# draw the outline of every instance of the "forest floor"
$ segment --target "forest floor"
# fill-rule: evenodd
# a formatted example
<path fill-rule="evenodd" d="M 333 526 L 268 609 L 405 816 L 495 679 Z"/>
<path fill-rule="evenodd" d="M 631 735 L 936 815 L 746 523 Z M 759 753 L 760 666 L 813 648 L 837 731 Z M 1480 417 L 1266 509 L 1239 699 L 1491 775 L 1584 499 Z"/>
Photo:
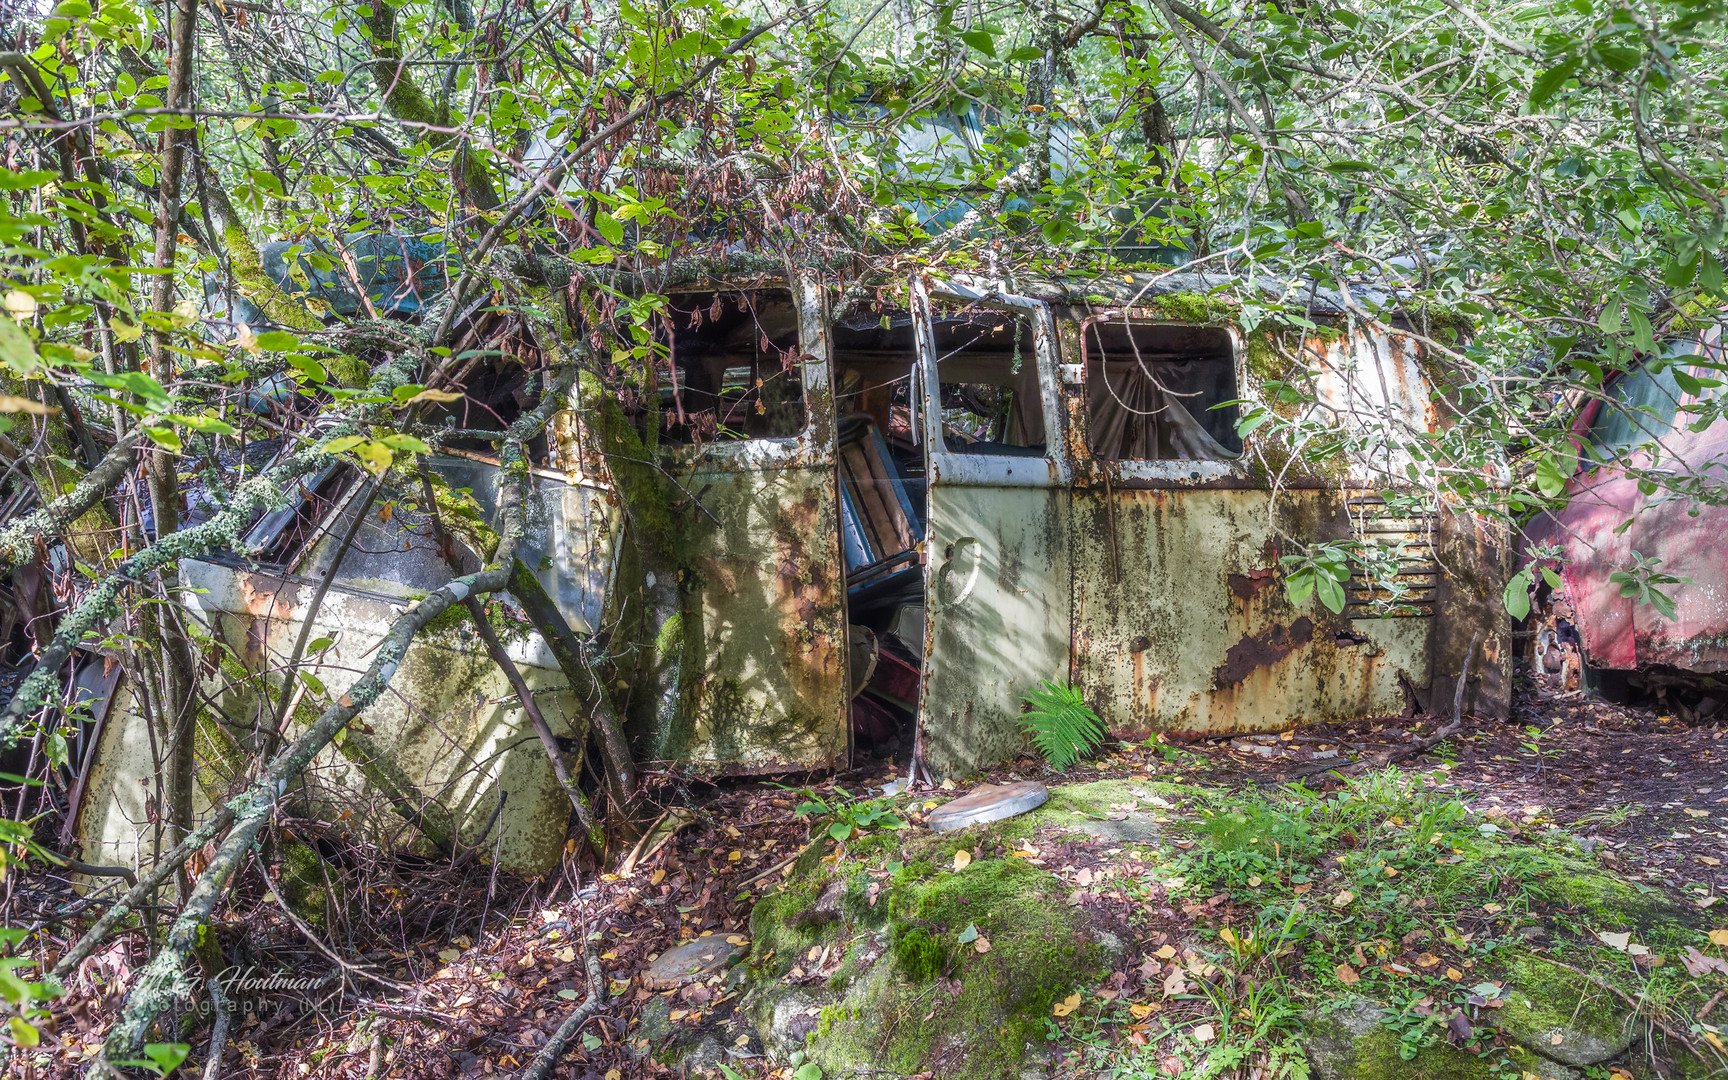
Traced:
<path fill-rule="evenodd" d="M 652 793 L 668 811 L 627 874 L 563 874 L 532 882 L 492 875 L 485 866 L 372 864 L 363 886 L 346 894 L 355 910 L 324 927 L 297 926 L 287 919 L 257 864 L 239 882 L 219 934 L 230 954 L 315 986 L 252 991 L 234 1025 L 220 1077 L 469 1077 L 517 1074 L 587 992 L 583 948 L 591 940 L 606 974 L 607 1005 L 581 1029 L 555 1075 L 596 1080 L 683 1073 L 654 1059 L 698 1034 L 724 1047 L 725 1076 L 793 1075 L 794 1069 L 769 1065 L 756 1028 L 734 1009 L 741 997 L 733 980 L 697 982 L 670 990 L 644 983 L 649 963 L 677 943 L 708 935 L 750 946 L 752 907 L 794 872 L 790 861 L 822 830 L 794 812 L 807 794 L 866 796 L 895 781 L 893 763 L 886 762 L 794 789 L 760 781 L 712 785 L 665 774 L 652 778 Z M 1400 764 L 1404 773 L 1471 806 L 1511 843 L 1568 834 L 1609 872 L 1719 917 L 1710 900 L 1728 893 L 1728 742 L 1724 725 L 1685 725 L 1652 711 L 1525 692 L 1511 722 L 1467 721 L 1463 733 Z M 896 804 L 914 823 L 935 803 L 988 781 L 1035 778 L 1053 786 L 1136 779 L 1203 789 L 1216 807 L 1253 804 L 1281 780 L 1324 764 L 1392 749 L 1439 721 L 1390 719 L 1307 728 L 1294 736 L 1130 745 L 1057 776 L 1029 758 Z M 1179 940 L 1200 921 L 1251 917 L 1254 901 L 1240 883 L 1216 895 L 1188 897 L 1121 887 L 1122 846 L 1063 839 L 1042 854 L 1077 903 L 1088 904 L 1150 954 L 1155 943 Z M 27 1064 L 26 1076 L 71 1077 L 95 1050 L 147 948 L 142 934 L 120 939 L 86 963 L 55 1007 L 59 1052 Z M 1116 1041 L 1146 1043 L 1145 1010 L 1182 1007 L 1156 998 L 1161 965 L 1136 953 L 1109 982 L 1104 1001 L 1147 1000 L 1113 1020 L 1101 1012 L 1058 1057 L 1078 1071 Z M 192 1049 L 183 1069 L 204 1071 L 210 1026 L 189 1016 L 181 1039 Z M 1192 1061 L 1158 1049 L 1163 1075 L 1180 1075 Z M 1338 788 L 1343 781 L 1323 772 L 1302 781 L 1312 792 Z M 1301 874 L 1281 887 L 1306 894 Z M 1395 955 L 1382 966 L 1409 974 Z M 1494 918 L 1476 913 L 1490 937 Z"/>

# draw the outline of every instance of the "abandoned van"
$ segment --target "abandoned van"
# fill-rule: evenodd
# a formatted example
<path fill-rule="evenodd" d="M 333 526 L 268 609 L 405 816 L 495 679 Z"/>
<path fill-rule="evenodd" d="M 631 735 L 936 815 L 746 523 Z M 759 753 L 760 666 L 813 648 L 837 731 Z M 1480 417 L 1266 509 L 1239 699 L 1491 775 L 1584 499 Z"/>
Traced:
<path fill-rule="evenodd" d="M 1077 686 L 1114 731 L 1127 735 L 1269 731 L 1308 721 L 1381 715 L 1451 703 L 1459 678 L 1472 711 L 1505 715 L 1510 693 L 1507 623 L 1496 599 L 1507 573 L 1505 536 L 1474 520 L 1443 513 L 1393 517 L 1370 476 L 1276 474 L 1237 423 L 1241 404 L 1263 400 L 1275 363 L 1255 363 L 1245 337 L 1204 300 L 1219 284 L 1185 274 L 1138 279 L 1118 297 L 1048 285 L 1021 293 L 987 282 L 919 276 L 894 299 L 844 303 L 814 285 L 692 288 L 669 296 L 669 364 L 657 389 L 664 464 L 704 521 L 683 632 L 698 635 L 704 660 L 683 719 L 652 731 L 652 756 L 708 771 L 765 772 L 839 767 L 862 744 L 890 745 L 918 776 L 963 774 L 1021 751 L 1023 698 L 1045 679 Z M 1392 422 L 1424 432 L 1442 423 L 1415 346 L 1391 329 L 1316 334 L 1301 347 L 1333 424 L 1366 430 Z M 1344 612 L 1291 607 L 1283 589 L 1279 558 L 1309 541 L 1347 537 L 1398 551 L 1400 595 L 1390 604 L 1357 578 Z M 1317 316 L 1342 314 L 1316 300 Z"/>
<path fill-rule="evenodd" d="M 1393 327 L 1345 325 L 1342 305 L 1316 293 L 1311 330 L 1280 351 L 1231 322 L 1227 283 L 1168 273 L 1078 289 L 928 276 L 848 295 L 812 282 L 707 282 L 669 292 L 656 382 L 623 411 L 656 429 L 657 468 L 690 503 L 680 597 L 686 692 L 670 718 L 649 699 L 624 703 L 637 758 L 710 774 L 834 770 L 868 747 L 926 779 L 970 773 L 1021 751 L 1023 699 L 1046 679 L 1076 687 L 1118 735 L 1229 734 L 1451 706 L 1457 689 L 1472 712 L 1504 716 L 1510 701 L 1508 626 L 1498 599 L 1508 572 L 1504 532 L 1443 508 L 1414 515 L 1384 502 L 1384 475 L 1346 463 L 1309 475 L 1238 420 L 1300 365 L 1329 423 L 1371 445 L 1388 424 L 1422 433 L 1445 423 L 1416 345 Z M 423 516 L 375 491 L 351 469 L 304 478 L 299 500 L 254 526 L 251 562 L 187 561 L 188 604 L 236 667 L 209 691 L 249 732 L 202 720 L 199 812 L 226 797 L 222 747 L 345 691 L 394 614 L 456 573 Z M 557 862 L 571 808 L 514 693 L 469 626 L 456 618 L 415 640 L 390 691 L 306 774 L 309 791 L 326 784 L 377 806 L 353 819 L 382 842 L 484 841 L 505 865 L 534 872 Z M 553 426 L 533 482 L 527 562 L 570 627 L 619 654 L 653 655 L 656 641 L 620 641 L 633 541 L 593 433 L 594 406 L 577 392 Z M 89 861 L 135 863 L 151 813 L 152 742 L 119 688 L 106 715 L 75 830 Z M 1377 544 L 1397 558 L 1396 596 L 1353 578 L 1343 612 L 1288 602 L 1279 559 L 1318 539 Z M 581 707 L 544 642 L 525 632 L 500 635 L 556 738 L 580 744 Z M 455 450 L 430 459 L 435 473 L 483 519 L 494 506 L 498 467 L 482 453 Z M 272 695 L 264 680 L 308 640 L 312 679 Z"/>

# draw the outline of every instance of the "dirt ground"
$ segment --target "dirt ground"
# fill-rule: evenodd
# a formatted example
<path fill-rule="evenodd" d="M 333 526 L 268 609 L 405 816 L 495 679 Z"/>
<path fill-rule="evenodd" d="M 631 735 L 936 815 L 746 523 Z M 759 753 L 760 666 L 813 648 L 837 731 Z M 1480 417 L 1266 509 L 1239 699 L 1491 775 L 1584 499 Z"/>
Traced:
<path fill-rule="evenodd" d="M 651 794 L 668 812 L 627 875 L 565 873 L 535 882 L 495 878 L 480 864 L 371 867 L 360 916 L 327 934 L 285 919 L 257 863 L 242 878 L 220 933 L 231 957 L 241 954 L 318 981 L 316 990 L 266 993 L 253 1012 L 237 1018 L 222 1077 L 466 1077 L 516 1074 L 588 991 L 583 972 L 583 940 L 593 939 L 608 980 L 608 1005 L 584 1026 L 556 1075 L 591 1080 L 678 1074 L 646 1057 L 661 1049 L 636 1034 L 641 1008 L 657 993 L 672 994 L 679 1023 L 720 1037 L 741 1075 L 763 1075 L 766 1067 L 726 988 L 698 984 L 670 993 L 643 986 L 642 973 L 652 959 L 681 940 L 713 933 L 746 944 L 751 908 L 808 840 L 811 825 L 793 813 L 801 794 L 764 781 L 713 785 L 662 773 L 651 778 Z M 1509 723 L 1467 721 L 1462 734 L 1399 764 L 1472 796 L 1475 806 L 1521 832 L 1567 827 L 1630 878 L 1696 897 L 1728 893 L 1728 729 L 1686 725 L 1651 711 L 1527 692 Z M 1440 721 L 1391 719 L 1305 728 L 1293 736 L 1132 747 L 1068 771 L 1064 783 L 1137 776 L 1226 788 L 1277 782 L 1305 772 L 1312 789 L 1338 782 L 1317 768 L 1394 748 Z M 69 1078 L 94 1053 L 129 979 L 145 957 L 143 940 L 119 939 L 85 965 L 55 1009 L 60 1050 L 49 1065 L 19 1074 Z M 1043 857 L 1076 887 L 1076 901 L 1101 905 L 1141 942 L 1190 928 L 1197 910 L 1112 888 L 1104 873 L 1112 848 L 1095 839 L 1045 851 Z M 819 794 L 839 785 L 856 795 L 894 781 L 897 763 L 885 761 L 811 784 Z M 1054 779 L 1032 758 L 1021 758 L 981 780 Z M 204 1069 L 210 1026 L 196 1021 L 188 1027 L 189 1068 Z M 654 846 L 668 825 L 688 818 L 668 842 Z M 970 783 L 931 794 L 933 798 L 962 794 Z M 1128 970 L 1121 991 L 1130 993 L 1138 976 Z"/>

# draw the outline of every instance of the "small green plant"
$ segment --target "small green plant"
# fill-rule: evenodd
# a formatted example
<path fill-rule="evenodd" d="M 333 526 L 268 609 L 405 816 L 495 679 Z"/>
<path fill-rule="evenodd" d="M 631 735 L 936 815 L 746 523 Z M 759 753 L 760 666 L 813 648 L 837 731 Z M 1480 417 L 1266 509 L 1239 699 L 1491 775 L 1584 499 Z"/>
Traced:
<path fill-rule="evenodd" d="M 1102 720 L 1085 701 L 1079 689 L 1044 679 L 1042 686 L 1026 695 L 1025 700 L 1030 707 L 1019 719 L 1040 754 L 1052 768 L 1062 772 L 1104 741 L 1106 731 Z"/>
<path fill-rule="evenodd" d="M 150 1043 L 143 1047 L 145 1058 L 112 1062 L 109 1064 L 131 1068 L 140 1068 L 160 1077 L 167 1077 L 185 1060 L 190 1051 L 190 1045 L 182 1043 Z"/>
<path fill-rule="evenodd" d="M 1280 562 L 1285 568 L 1285 585 L 1287 597 L 1292 606 L 1300 608 L 1317 593 L 1324 606 L 1335 614 L 1342 612 L 1347 601 L 1345 586 L 1351 578 L 1350 554 L 1355 542 L 1316 543 L 1300 554 L 1282 556 Z"/>
<path fill-rule="evenodd" d="M 907 823 L 893 803 L 885 799 L 860 799 L 836 785 L 833 798 L 825 799 L 808 789 L 797 789 L 806 800 L 794 809 L 795 816 L 811 816 L 833 819 L 826 831 L 831 838 L 842 843 L 855 835 L 864 833 L 876 828 L 891 829 L 904 829 Z"/>
<path fill-rule="evenodd" d="M 1635 550 L 1630 553 L 1632 562 L 1628 569 L 1610 573 L 1609 582 L 1618 586 L 1622 597 L 1635 598 L 1637 603 L 1648 603 L 1665 619 L 1672 621 L 1677 617 L 1676 606 L 1672 597 L 1660 590 L 1655 586 L 1691 584 L 1691 579 L 1660 572 L 1657 568 L 1663 560 L 1656 558 L 1647 558 Z"/>

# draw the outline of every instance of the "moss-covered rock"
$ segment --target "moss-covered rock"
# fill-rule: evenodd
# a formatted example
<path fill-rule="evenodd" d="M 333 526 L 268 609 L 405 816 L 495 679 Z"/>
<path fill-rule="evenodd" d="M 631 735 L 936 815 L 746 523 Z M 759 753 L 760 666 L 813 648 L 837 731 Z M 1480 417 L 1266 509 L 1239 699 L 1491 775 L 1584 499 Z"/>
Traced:
<path fill-rule="evenodd" d="M 1494 1064 L 1442 1041 L 1421 1049 L 1412 1060 L 1402 1058 L 1400 1037 L 1383 1023 L 1388 1014 L 1380 1005 L 1364 999 L 1354 999 L 1333 1010 L 1311 1010 L 1305 1018 L 1309 1059 L 1319 1080 L 1497 1080 Z"/>
<path fill-rule="evenodd" d="M 751 983 L 744 1005 L 772 1054 L 782 1059 L 799 1050 L 831 1076 L 868 1070 L 907 1075 L 933 1070 L 946 1077 L 1017 1077 L 1043 1053 L 1045 1024 L 1055 1002 L 1106 977 L 1122 946 L 1085 907 L 1067 903 L 1068 886 L 1048 871 L 1019 858 L 989 856 L 1037 827 L 1040 813 L 938 836 L 919 830 L 861 839 L 828 857 L 802 860 L 783 890 L 760 901 L 752 917 Z M 1085 794 L 1050 811 L 1048 817 L 1079 818 Z M 953 870 L 956 849 L 978 853 L 964 869 Z M 891 846 L 899 872 L 887 873 L 885 844 Z"/>
<path fill-rule="evenodd" d="M 1505 1005 L 1496 1018 L 1498 1026 L 1525 1047 L 1567 1065 L 1584 1066 L 1605 1062 L 1628 1050 L 1638 1030 L 1635 1019 L 1612 994 L 1578 974 L 1536 955 L 1514 955 L 1506 965 Z"/>

